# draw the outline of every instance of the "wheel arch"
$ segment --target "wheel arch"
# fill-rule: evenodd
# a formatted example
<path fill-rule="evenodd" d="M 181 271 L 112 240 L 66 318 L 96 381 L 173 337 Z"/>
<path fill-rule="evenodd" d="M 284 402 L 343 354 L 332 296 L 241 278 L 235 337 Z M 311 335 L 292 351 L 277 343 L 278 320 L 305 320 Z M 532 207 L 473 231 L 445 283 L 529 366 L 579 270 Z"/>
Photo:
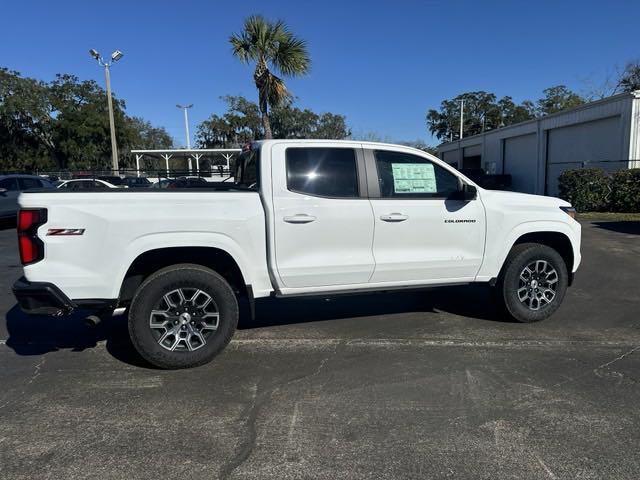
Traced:
<path fill-rule="evenodd" d="M 537 230 L 521 233 L 512 240 L 508 249 L 503 255 L 499 275 L 502 275 L 508 255 L 515 246 L 526 243 L 535 243 L 547 246 L 558 252 L 564 261 L 567 269 L 569 285 L 573 282 L 574 249 L 570 238 L 567 233 L 554 229 L 546 229 L 544 230 Z"/>
<path fill-rule="evenodd" d="M 200 265 L 210 268 L 218 273 L 229 283 L 236 294 L 241 296 L 246 295 L 252 300 L 251 287 L 237 260 L 228 252 L 221 248 L 206 246 L 173 246 L 154 248 L 140 253 L 130 264 L 121 280 L 118 298 L 118 306 L 128 306 L 137 289 L 148 276 L 162 268 L 177 264 L 188 263 Z"/>

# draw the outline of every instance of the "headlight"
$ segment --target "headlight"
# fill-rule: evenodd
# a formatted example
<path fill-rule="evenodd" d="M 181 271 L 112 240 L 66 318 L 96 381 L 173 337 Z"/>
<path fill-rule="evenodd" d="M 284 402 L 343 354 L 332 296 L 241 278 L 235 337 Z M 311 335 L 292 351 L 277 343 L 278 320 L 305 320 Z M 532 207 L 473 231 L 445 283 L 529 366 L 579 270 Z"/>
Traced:
<path fill-rule="evenodd" d="M 571 206 L 565 207 L 561 206 L 560 209 L 566 213 L 572 218 L 573 218 L 575 221 L 577 212 L 575 208 Z"/>

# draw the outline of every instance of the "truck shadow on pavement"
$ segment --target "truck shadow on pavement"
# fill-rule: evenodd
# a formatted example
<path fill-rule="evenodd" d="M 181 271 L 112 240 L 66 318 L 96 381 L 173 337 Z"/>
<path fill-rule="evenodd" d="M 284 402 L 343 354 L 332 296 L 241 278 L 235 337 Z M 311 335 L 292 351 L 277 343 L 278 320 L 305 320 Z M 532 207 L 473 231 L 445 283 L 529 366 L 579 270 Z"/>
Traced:
<path fill-rule="evenodd" d="M 640 235 L 640 221 L 599 221 L 592 223 L 599 228 L 620 233 L 636 235 Z"/>
<path fill-rule="evenodd" d="M 265 298 L 256 300 L 256 317 L 252 321 L 248 315 L 243 315 L 239 324 L 239 329 L 246 329 L 358 317 L 365 317 L 405 313 L 447 313 L 476 319 L 505 322 L 492 303 L 487 286 L 473 286 L 447 287 L 410 291 L 401 291 L 343 295 L 329 299 L 317 297 L 282 299 Z"/>
<path fill-rule="evenodd" d="M 71 315 L 57 317 L 28 315 L 22 312 L 16 304 L 6 315 L 6 325 L 9 336 L 5 344 L 19 355 L 27 356 L 34 355 L 41 355 L 62 350 L 68 350 L 74 352 L 80 352 L 97 346 L 98 342 L 106 341 L 106 349 L 114 358 L 132 365 L 148 367 L 146 363 L 138 356 L 129 340 L 125 315 L 115 316 L 93 327 L 88 326 L 85 322 L 87 312 L 78 311 Z"/>
<path fill-rule="evenodd" d="M 239 324 L 239 329 L 250 329 L 352 318 L 366 323 L 366 317 L 405 313 L 438 313 L 451 314 L 485 321 L 504 322 L 492 304 L 487 287 L 478 286 L 429 289 L 420 291 L 351 295 L 333 298 L 263 299 L 256 302 L 256 317 L 252 320 L 248 314 L 248 305 L 241 306 L 242 315 Z M 77 352 L 96 347 L 99 342 L 106 342 L 105 346 L 110 355 L 122 362 L 140 367 L 153 368 L 138 356 L 128 338 L 127 315 L 116 315 L 92 328 L 85 323 L 87 312 L 79 311 L 71 315 L 56 317 L 25 315 L 16 304 L 6 313 L 6 325 L 9 335 L 6 345 L 22 356 L 39 355 L 62 350 Z M 424 321 L 431 321 L 425 316 Z"/>

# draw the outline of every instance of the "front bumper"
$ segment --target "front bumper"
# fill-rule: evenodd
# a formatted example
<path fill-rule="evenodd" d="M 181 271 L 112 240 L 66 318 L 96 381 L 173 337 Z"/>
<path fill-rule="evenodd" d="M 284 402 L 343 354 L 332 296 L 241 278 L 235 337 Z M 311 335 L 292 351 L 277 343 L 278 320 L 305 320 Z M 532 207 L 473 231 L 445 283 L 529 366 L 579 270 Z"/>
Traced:
<path fill-rule="evenodd" d="M 76 305 L 57 287 L 53 284 L 46 282 L 30 282 L 23 277 L 14 283 L 12 290 L 22 311 L 28 314 L 45 315 L 60 315 L 69 313 L 75 309 Z"/>

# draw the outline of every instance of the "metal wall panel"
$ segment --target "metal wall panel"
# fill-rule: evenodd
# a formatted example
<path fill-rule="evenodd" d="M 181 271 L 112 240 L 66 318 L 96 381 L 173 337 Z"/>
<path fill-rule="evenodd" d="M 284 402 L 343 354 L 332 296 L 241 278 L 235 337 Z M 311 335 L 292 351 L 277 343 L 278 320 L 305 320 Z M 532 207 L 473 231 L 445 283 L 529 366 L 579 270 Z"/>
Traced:
<path fill-rule="evenodd" d="M 482 147 L 481 143 L 476 145 L 470 146 L 464 148 L 464 157 L 481 156 L 482 154 Z"/>
<path fill-rule="evenodd" d="M 538 152 L 537 147 L 537 135 L 535 133 L 526 135 L 504 139 L 504 173 L 512 175 L 512 190 L 525 193 L 535 193 L 536 187 L 537 165 Z"/>
<path fill-rule="evenodd" d="M 448 151 L 442 152 L 442 160 L 447 163 L 450 164 L 454 165 L 456 168 L 460 167 L 459 163 L 460 159 L 460 151 L 458 150 L 450 150 L 452 151 Z"/>
<path fill-rule="evenodd" d="M 629 156 L 622 152 L 621 118 L 620 115 L 584 123 L 576 124 L 547 131 L 546 195 L 558 196 L 558 178 L 561 173 L 569 169 L 581 168 L 583 164 L 611 171 L 627 168 L 628 164 L 623 157 Z"/>

